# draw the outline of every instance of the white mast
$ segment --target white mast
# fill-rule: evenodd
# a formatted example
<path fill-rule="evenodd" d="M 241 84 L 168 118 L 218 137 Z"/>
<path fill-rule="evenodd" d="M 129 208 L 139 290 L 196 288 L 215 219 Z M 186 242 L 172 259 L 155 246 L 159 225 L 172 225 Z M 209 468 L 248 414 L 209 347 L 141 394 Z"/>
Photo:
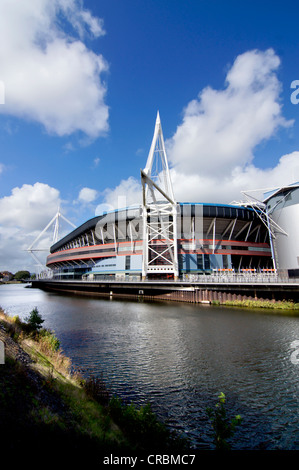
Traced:
<path fill-rule="evenodd" d="M 175 201 L 173 191 L 165 148 L 160 117 L 158 111 L 157 115 L 154 134 L 145 169 L 141 171 L 141 177 L 143 192 L 143 257 L 142 276 L 144 280 L 148 274 L 173 274 L 175 280 L 178 276 L 177 230 L 177 205 Z"/>
<path fill-rule="evenodd" d="M 64 216 L 60 213 L 60 208 L 58 208 L 58 210 L 56 214 L 55 215 L 46 226 L 40 233 L 26 251 L 30 253 L 33 258 L 37 263 L 37 264 L 41 269 L 45 268 L 44 264 L 41 262 L 35 254 L 35 252 L 49 252 L 49 248 L 39 249 L 37 249 L 33 248 L 41 237 L 42 237 L 47 230 L 54 224 L 53 240 L 52 243 L 53 244 L 57 242 L 59 238 L 59 222 L 60 218 L 61 218 L 74 228 L 76 228 L 76 226 Z"/>

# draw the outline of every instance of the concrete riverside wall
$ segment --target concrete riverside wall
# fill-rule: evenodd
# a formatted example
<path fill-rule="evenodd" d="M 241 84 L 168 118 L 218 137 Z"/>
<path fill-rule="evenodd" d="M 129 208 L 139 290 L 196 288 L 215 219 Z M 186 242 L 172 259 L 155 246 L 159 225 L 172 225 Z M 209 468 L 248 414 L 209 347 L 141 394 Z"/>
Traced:
<path fill-rule="evenodd" d="M 299 303 L 299 284 L 292 283 L 286 284 L 252 285 L 248 284 L 244 285 L 220 284 L 205 285 L 195 284 L 168 282 L 119 282 L 61 281 L 55 281 L 40 280 L 36 281 L 32 281 L 32 287 L 48 291 L 81 295 L 122 298 L 131 298 L 149 300 L 164 300 L 195 303 L 223 303 L 227 301 L 242 300 L 268 300 L 272 301 L 289 300 Z"/>

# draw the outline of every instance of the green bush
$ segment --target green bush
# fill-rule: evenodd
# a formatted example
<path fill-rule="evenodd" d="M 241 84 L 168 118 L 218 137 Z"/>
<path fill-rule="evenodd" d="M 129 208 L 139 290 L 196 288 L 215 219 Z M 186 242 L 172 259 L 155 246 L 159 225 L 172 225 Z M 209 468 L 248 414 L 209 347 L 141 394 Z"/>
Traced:
<path fill-rule="evenodd" d="M 276 301 L 264 300 L 246 299 L 248 300 L 228 300 L 224 302 L 224 305 L 229 306 L 243 307 L 256 308 L 274 309 L 291 310 L 299 310 L 299 303 L 294 303 L 292 300 L 288 301 L 284 300 L 280 301 Z"/>
<path fill-rule="evenodd" d="M 85 390 L 88 396 L 92 397 L 94 399 L 98 402 L 103 405 L 107 405 L 109 402 L 110 397 L 110 393 L 107 388 L 102 378 L 92 376 L 83 381 L 83 387 Z"/>
<path fill-rule="evenodd" d="M 39 342 L 43 345 L 45 350 L 47 350 L 55 352 L 59 350 L 60 346 L 60 342 L 58 338 L 56 337 L 54 333 L 46 329 L 41 329 L 39 332 Z"/>
<path fill-rule="evenodd" d="M 133 404 L 125 404 L 119 397 L 112 397 L 109 403 L 109 411 L 112 418 L 120 427 L 127 437 L 127 438 L 133 442 L 138 442 L 141 449 L 160 450 L 175 448 L 176 450 L 183 449 L 186 444 L 184 440 L 173 435 L 166 427 L 163 423 L 159 422 L 156 416 L 153 412 L 149 403 L 143 406 L 139 409 Z"/>
<path fill-rule="evenodd" d="M 230 420 L 227 416 L 225 406 L 226 399 L 225 394 L 221 392 L 218 398 L 219 402 L 215 405 L 215 409 L 208 407 L 206 410 L 211 422 L 214 433 L 214 443 L 217 450 L 230 450 L 230 444 L 226 441 L 234 435 L 236 427 L 241 423 L 241 417 L 239 414 Z"/>

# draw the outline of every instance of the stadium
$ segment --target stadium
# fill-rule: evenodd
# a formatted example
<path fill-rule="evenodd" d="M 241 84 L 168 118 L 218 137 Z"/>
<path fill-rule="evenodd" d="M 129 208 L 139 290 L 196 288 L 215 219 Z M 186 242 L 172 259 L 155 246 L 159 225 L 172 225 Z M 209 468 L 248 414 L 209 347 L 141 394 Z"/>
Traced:
<path fill-rule="evenodd" d="M 160 119 L 158 112 L 152 143 L 146 166 L 141 172 L 142 192 L 142 204 L 114 210 L 90 219 L 53 245 L 47 258 L 47 267 L 51 269 L 54 279 L 113 280 L 170 279 L 196 280 L 201 276 L 216 273 L 276 273 L 279 269 L 289 275 L 298 275 L 298 226 L 291 227 L 290 220 L 298 222 L 299 185 L 281 188 L 266 195 L 264 201 L 229 204 L 218 204 L 183 202 L 175 201 L 166 154 Z M 280 228 L 281 220 L 286 228 Z"/>

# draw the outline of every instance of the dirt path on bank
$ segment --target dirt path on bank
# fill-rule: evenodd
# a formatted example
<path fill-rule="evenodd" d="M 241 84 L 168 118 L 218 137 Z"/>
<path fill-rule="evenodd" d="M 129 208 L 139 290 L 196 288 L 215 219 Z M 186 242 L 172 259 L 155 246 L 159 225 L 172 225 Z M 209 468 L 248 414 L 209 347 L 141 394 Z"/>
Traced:
<path fill-rule="evenodd" d="M 28 365 L 32 363 L 32 359 L 30 358 L 29 354 L 27 354 L 17 342 L 15 342 L 5 330 L 5 329 L 1 324 L 0 326 L 0 340 L 4 343 L 4 347 L 5 357 L 9 357 L 25 365 Z"/>

